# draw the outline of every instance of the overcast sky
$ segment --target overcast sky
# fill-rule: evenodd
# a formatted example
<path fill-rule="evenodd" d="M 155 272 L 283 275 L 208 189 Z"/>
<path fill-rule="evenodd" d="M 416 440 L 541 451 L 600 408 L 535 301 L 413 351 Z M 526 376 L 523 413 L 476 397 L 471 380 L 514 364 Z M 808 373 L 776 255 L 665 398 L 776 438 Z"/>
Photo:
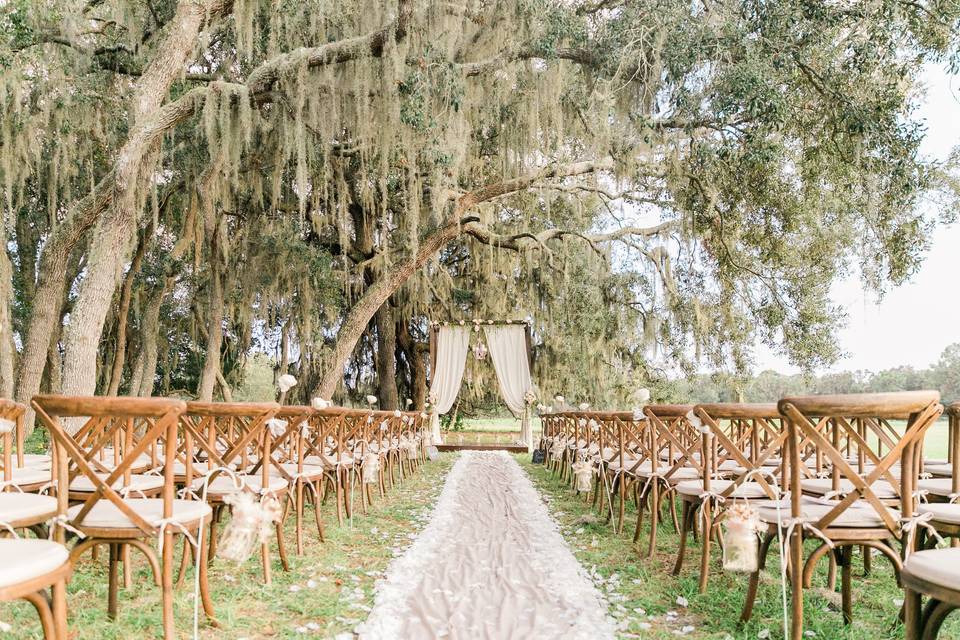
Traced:
<path fill-rule="evenodd" d="M 832 292 L 833 300 L 848 311 L 848 324 L 840 335 L 840 344 L 849 355 L 830 369 L 835 371 L 865 369 L 874 371 L 901 365 L 911 365 L 921 369 L 936 361 L 944 347 L 960 340 L 960 305 L 957 301 L 957 290 L 960 285 L 960 225 L 936 228 L 931 248 L 919 270 L 909 282 L 888 292 L 879 303 L 875 296 L 865 292 L 856 277 L 836 283 Z M 927 133 L 921 152 L 930 158 L 945 159 L 953 147 L 960 144 L 960 80 L 938 67 L 930 67 L 924 75 L 926 98 L 917 116 L 926 121 Z M 786 372 L 796 372 L 785 359 L 762 347 L 757 352 L 756 370 L 771 369 Z"/>

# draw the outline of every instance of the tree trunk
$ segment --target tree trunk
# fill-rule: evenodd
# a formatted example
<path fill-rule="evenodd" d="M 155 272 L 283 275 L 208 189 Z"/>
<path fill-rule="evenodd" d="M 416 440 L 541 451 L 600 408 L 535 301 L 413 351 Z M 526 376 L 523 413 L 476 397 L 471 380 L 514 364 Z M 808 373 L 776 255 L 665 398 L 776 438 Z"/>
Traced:
<path fill-rule="evenodd" d="M 212 8 L 193 0 L 181 0 L 172 19 L 168 25 L 157 53 L 138 80 L 131 101 L 131 134 L 117 155 L 111 177 L 103 189 L 96 189 L 90 198 L 101 197 L 101 206 L 91 208 L 100 210 L 91 217 L 84 207 L 82 219 L 91 223 L 112 204 L 110 214 L 100 219 L 95 230 L 89 254 L 88 271 L 81 286 L 65 341 L 63 393 L 88 395 L 94 391 L 96 354 L 104 322 L 137 226 L 138 214 L 136 202 L 138 187 L 150 173 L 143 171 L 143 160 L 158 142 L 157 129 L 167 130 L 163 123 L 155 121 L 154 117 L 167 95 L 171 84 L 180 78 L 196 44 L 197 38 L 207 18 L 223 11 L 226 2 L 219 2 Z M 67 239 L 61 242 L 67 254 L 75 241 L 74 234 L 67 234 Z M 39 328 L 49 335 L 50 323 L 41 323 Z M 25 384 L 20 394 L 32 392 Z M 82 234 L 83 224 L 74 224 Z"/>
<path fill-rule="evenodd" d="M 396 329 L 391 306 L 388 301 L 376 312 L 374 320 L 377 332 L 377 356 L 376 365 L 378 380 L 378 387 L 379 405 L 382 410 L 395 410 L 399 408 L 396 371 Z"/>
<path fill-rule="evenodd" d="M 410 376 L 410 391 L 412 404 L 411 408 L 418 411 L 423 411 L 425 400 L 427 395 L 425 353 L 425 344 L 415 341 L 409 330 L 407 320 L 401 320 L 398 324 L 397 336 L 400 349 L 404 352 L 406 360 L 409 364 Z"/>
<path fill-rule="evenodd" d="M 154 289 L 152 296 L 148 299 L 141 323 L 141 346 L 138 358 L 139 364 L 131 381 L 129 395 L 148 397 L 152 396 L 155 381 L 158 358 L 158 345 L 160 324 L 159 317 L 163 301 L 168 290 L 173 286 L 175 278 L 171 276 L 166 278 L 164 285 Z"/>
<path fill-rule="evenodd" d="M 206 350 L 205 357 L 197 392 L 198 400 L 208 402 L 212 401 L 214 388 L 217 381 L 217 376 L 221 374 L 221 352 L 223 332 L 224 296 L 219 244 L 218 231 L 214 229 L 207 232 L 210 240 L 210 271 Z"/>
<path fill-rule="evenodd" d="M 127 338 L 127 324 L 134 282 L 139 271 L 149 240 L 152 235 L 152 224 L 141 237 L 141 238 L 129 270 L 124 281 L 117 318 L 116 345 L 107 394 L 109 396 L 116 396 L 118 393 L 123 371 L 126 356 Z"/>
<path fill-rule="evenodd" d="M 459 235 L 463 228 L 455 221 L 441 227 L 425 239 L 415 253 L 395 263 L 390 271 L 370 286 L 347 314 L 334 342 L 333 348 L 324 359 L 321 382 L 315 395 L 325 398 L 332 398 L 343 376 L 344 367 L 370 320 L 377 311 L 402 284 L 431 258 L 437 251 Z"/>
<path fill-rule="evenodd" d="M 13 275 L 12 266 L 6 249 L 7 245 L 6 226 L 0 218 L 0 397 L 12 398 L 14 390 L 14 361 L 16 354 L 13 337 L 13 322 L 12 313 L 13 293 L 12 289 Z"/>

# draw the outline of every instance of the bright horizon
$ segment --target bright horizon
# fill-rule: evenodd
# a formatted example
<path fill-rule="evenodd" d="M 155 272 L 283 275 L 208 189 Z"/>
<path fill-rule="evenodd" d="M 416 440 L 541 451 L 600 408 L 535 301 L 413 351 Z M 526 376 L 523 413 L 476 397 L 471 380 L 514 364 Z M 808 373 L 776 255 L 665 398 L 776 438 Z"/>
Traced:
<path fill-rule="evenodd" d="M 856 275 L 837 282 L 830 293 L 833 301 L 843 307 L 848 315 L 846 325 L 840 332 L 840 347 L 849 355 L 817 373 L 860 370 L 877 371 L 903 365 L 924 368 L 936 362 L 945 347 L 960 340 L 960 304 L 946 295 L 957 287 L 960 246 L 960 225 L 936 226 L 931 245 L 919 270 L 906 284 L 889 290 L 880 302 L 874 294 L 865 291 Z M 925 98 L 916 115 L 927 123 L 927 133 L 921 148 L 924 156 L 944 161 L 960 140 L 960 80 L 939 67 L 929 67 L 923 76 L 926 92 Z M 758 344 L 754 368 L 756 372 L 771 369 L 784 373 L 799 373 L 799 369 L 790 365 L 787 359 Z M 913 317 L 916 309 L 922 310 L 919 316 Z"/>

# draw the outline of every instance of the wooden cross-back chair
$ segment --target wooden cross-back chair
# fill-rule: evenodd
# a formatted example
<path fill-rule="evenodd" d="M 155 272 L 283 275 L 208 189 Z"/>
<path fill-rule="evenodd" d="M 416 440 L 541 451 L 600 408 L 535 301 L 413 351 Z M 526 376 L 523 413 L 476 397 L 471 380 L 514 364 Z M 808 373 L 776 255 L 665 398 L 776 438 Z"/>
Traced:
<path fill-rule="evenodd" d="M 700 434 L 704 477 L 677 483 L 676 489 L 682 504 L 680 541 L 673 575 L 679 575 L 683 564 L 688 533 L 701 524 L 701 554 L 699 587 L 701 594 L 706 591 L 709 573 L 709 564 L 712 540 L 719 537 L 719 526 L 722 521 L 724 508 L 736 500 L 779 499 L 783 465 L 782 450 L 788 433 L 782 426 L 781 417 L 775 404 L 720 403 L 696 405 L 692 413 L 704 428 Z"/>
<path fill-rule="evenodd" d="M 761 566 L 770 542 L 782 526 L 788 547 L 792 596 L 791 639 L 798 640 L 803 636 L 803 588 L 809 587 L 818 561 L 830 552 L 841 570 L 841 594 L 843 617 L 846 624 L 852 620 L 852 587 L 851 556 L 856 547 L 877 549 L 890 560 L 899 579 L 902 548 L 899 552 L 889 542 L 896 538 L 906 547 L 915 537 L 905 534 L 906 528 L 919 526 L 912 521 L 923 437 L 944 410 L 935 390 L 893 393 L 790 397 L 782 399 L 778 405 L 788 433 L 785 445 L 790 492 L 789 505 L 759 507 L 760 519 L 769 526 L 761 550 Z M 829 465 L 832 486 L 840 487 L 834 495 L 805 496 L 803 490 L 805 465 L 800 456 L 801 445 L 807 439 L 816 446 L 825 463 Z M 756 594 L 758 573 L 752 576 L 742 619 L 749 617 Z M 821 542 L 804 561 L 803 540 L 817 537 Z M 863 475 L 855 470 L 851 452 L 865 460 Z M 907 421 L 903 433 L 885 426 L 898 419 Z M 899 477 L 890 472 L 897 462 L 900 467 Z M 891 497 L 882 493 L 892 487 L 896 496 Z"/>
<path fill-rule="evenodd" d="M 281 436 L 271 438 L 271 472 L 285 479 L 290 487 L 284 517 L 288 506 L 292 503 L 295 514 L 295 530 L 297 555 L 303 555 L 304 535 L 303 520 L 306 501 L 313 503 L 318 536 L 321 542 L 325 540 L 321 510 L 321 503 L 325 470 L 323 465 L 306 463 L 308 444 L 311 440 L 311 427 L 310 419 L 314 410 L 308 406 L 284 406 L 278 410 L 275 417 L 286 422 L 286 430 Z"/>
<path fill-rule="evenodd" d="M 14 531 L 32 529 L 40 539 L 0 539 L 0 602 L 22 599 L 30 603 L 38 612 L 45 640 L 67 640 L 66 583 L 72 571 L 69 552 L 61 543 L 44 539 L 42 526 L 57 515 L 57 501 L 56 497 L 25 492 L 23 487 L 37 489 L 37 484 L 50 486 L 52 475 L 49 463 L 40 468 L 25 468 L 23 418 L 26 407 L 11 400 L 0 399 L 0 434 L 2 442 L 2 488 L 0 492 L 0 523 Z"/>
<path fill-rule="evenodd" d="M 639 496 L 637 528 L 635 532 L 635 542 L 639 540 L 644 511 L 650 510 L 650 533 L 648 541 L 647 556 L 651 556 L 655 549 L 661 508 L 665 500 L 669 508 L 675 529 L 678 533 L 680 529 L 674 498 L 675 488 L 680 481 L 698 479 L 704 475 L 700 453 L 700 433 L 687 419 L 694 405 L 678 404 L 657 404 L 645 406 L 644 412 L 649 424 L 647 432 L 649 459 L 636 470 L 636 477 L 644 484 Z"/>
<path fill-rule="evenodd" d="M 96 545 L 108 545 L 110 550 L 109 571 L 108 616 L 112 619 L 117 615 L 118 567 L 123 549 L 131 546 L 144 554 L 162 591 L 162 620 L 164 637 L 169 640 L 176 636 L 173 607 L 173 556 L 175 539 L 188 534 L 196 540 L 201 561 L 199 579 L 200 595 L 206 615 L 213 621 L 213 609 L 207 582 L 206 559 L 208 551 L 207 533 L 212 511 L 206 503 L 177 499 L 175 494 L 174 457 L 169 455 L 162 464 L 163 486 L 159 498 L 146 498 L 122 495 L 116 484 L 119 479 L 129 475 L 149 449 L 171 451 L 176 447 L 179 416 L 187 409 L 184 402 L 167 399 L 34 396 L 32 404 L 38 418 L 53 438 L 55 468 L 55 491 L 58 502 L 58 519 L 85 537 L 71 549 L 71 562 Z M 123 436 L 112 470 L 104 477 L 97 462 L 104 446 L 115 443 L 113 436 L 118 432 Z M 82 502 L 71 505 L 69 486 L 81 475 L 95 487 Z M 64 427 L 64 420 L 83 425 L 74 433 Z M 65 539 L 64 526 L 55 526 L 55 536 L 60 542 Z M 157 556 L 152 543 L 162 539 L 162 552 Z M 86 449 L 80 442 L 90 443 Z M 94 439 L 85 435 L 98 434 Z"/>
<path fill-rule="evenodd" d="M 210 534 L 211 554 L 215 553 L 217 542 L 216 526 L 230 508 L 229 498 L 242 491 L 253 493 L 262 499 L 267 496 L 274 498 L 285 504 L 290 485 L 283 476 L 281 463 L 273 458 L 271 421 L 276 418 L 281 406 L 274 403 L 241 403 L 188 402 L 180 419 L 183 436 L 184 485 L 190 489 L 187 495 L 205 499 L 214 511 Z M 262 575 L 265 585 L 272 583 L 269 543 L 262 543 L 260 547 Z M 278 552 L 283 569 L 289 570 L 283 535 L 283 517 L 275 524 Z M 206 460 L 198 474 L 193 461 L 194 457 Z"/>
<path fill-rule="evenodd" d="M 918 513 L 930 518 L 929 523 L 941 537 L 950 541 L 951 548 L 936 549 L 937 540 L 932 535 L 928 538 L 923 527 L 916 531 L 916 547 L 920 550 L 907 556 L 901 574 L 902 583 L 905 590 L 904 613 L 907 640 L 933 640 L 937 637 L 947 616 L 960 606 L 960 503 L 960 475 L 958 471 L 960 454 L 960 402 L 948 406 L 945 412 L 948 418 L 948 455 L 946 463 L 925 464 L 924 469 L 937 468 L 936 478 L 920 480 L 918 485 L 930 501 L 918 503 Z M 922 606 L 922 596 L 927 596 L 927 603 Z"/>
<path fill-rule="evenodd" d="M 347 448 L 344 436 L 348 414 L 352 413 L 365 419 L 370 412 L 353 410 L 340 407 L 331 407 L 326 409 L 313 411 L 309 420 L 309 437 L 304 440 L 305 455 L 304 464 L 323 466 L 327 483 L 333 486 L 338 524 L 342 525 L 345 513 L 348 518 L 352 515 L 352 494 L 350 490 L 355 461 L 352 454 Z M 325 490 L 321 495 L 325 498 L 327 494 Z"/>
<path fill-rule="evenodd" d="M 630 412 L 598 412 L 589 415 L 596 427 L 592 434 L 597 440 L 596 447 L 601 469 L 603 484 L 598 483 L 597 490 L 600 495 L 600 509 L 604 508 L 604 495 L 600 490 L 609 491 L 610 508 L 608 514 L 612 519 L 613 497 L 617 497 L 616 532 L 622 532 L 627 498 L 631 493 L 636 500 L 636 470 L 647 458 L 644 436 L 646 421 Z"/>
<path fill-rule="evenodd" d="M 545 449 L 545 460 L 548 467 L 554 475 L 559 474 L 563 477 L 568 442 L 573 436 L 573 427 L 574 419 L 570 414 L 562 412 L 554 412 L 541 416 L 543 426 Z"/>
<path fill-rule="evenodd" d="M 2 468 L 2 488 L 0 488 L 0 521 L 15 530 L 31 529 L 43 538 L 42 525 L 55 516 L 57 512 L 57 502 L 54 497 L 30 492 L 51 485 L 53 478 L 51 465 L 24 468 L 22 463 L 23 457 L 23 435 L 22 422 L 26 407 L 11 400 L 0 399 L 0 441 L 3 447 Z M 14 443 L 15 438 L 18 442 L 14 452 Z M 22 484 L 17 483 L 18 477 Z"/>
<path fill-rule="evenodd" d="M 0 399 L 0 423 L 10 427 L 2 433 L 3 456 L 2 461 L 2 490 L 9 491 L 33 492 L 49 485 L 51 478 L 51 467 L 50 456 L 42 454 L 29 455 L 24 452 L 24 435 L 23 420 L 26 406 L 8 399 Z"/>
<path fill-rule="evenodd" d="M 948 440 L 947 461 L 925 461 L 922 468 L 923 473 L 918 484 L 919 495 L 923 497 L 919 506 L 920 513 L 933 513 L 931 524 L 944 536 L 954 539 L 953 545 L 957 544 L 960 537 L 960 484 L 960 444 L 960 403 L 954 403 L 946 407 Z"/>

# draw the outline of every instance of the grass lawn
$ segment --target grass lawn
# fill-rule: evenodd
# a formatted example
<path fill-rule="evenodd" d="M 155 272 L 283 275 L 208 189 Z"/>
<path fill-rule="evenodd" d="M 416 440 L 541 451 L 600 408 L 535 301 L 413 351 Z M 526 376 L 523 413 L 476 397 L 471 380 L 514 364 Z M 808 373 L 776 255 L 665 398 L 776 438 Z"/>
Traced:
<path fill-rule="evenodd" d="M 323 508 L 327 541 L 320 544 L 310 508 L 306 521 L 306 543 L 303 557 L 295 556 L 293 517 L 289 517 L 285 539 L 292 570 L 284 574 L 274 553 L 273 586 L 261 585 L 258 554 L 239 566 L 218 559 L 210 569 L 210 583 L 217 616 L 224 628 L 204 627 L 201 611 L 201 637 L 206 638 L 304 638 L 299 626 L 315 637 L 332 637 L 349 630 L 366 617 L 373 602 L 373 586 L 392 558 L 410 543 L 434 504 L 454 456 L 443 456 L 437 461 L 428 463 L 413 477 L 387 495 L 386 499 L 374 498 L 374 505 L 364 517 L 357 509 L 352 526 L 338 527 L 332 501 Z M 89 553 L 76 569 L 68 591 L 69 626 L 76 640 L 99 640 L 161 637 L 159 589 L 153 585 L 146 563 L 135 554 L 134 588 L 120 591 L 120 613 L 117 622 L 108 621 L 106 614 L 107 593 L 106 548 L 102 547 L 98 564 L 91 561 Z M 0 604 L 0 620 L 13 628 L 1 638 L 42 638 L 34 609 L 24 602 Z M 190 637 L 192 621 L 192 570 L 178 592 L 175 610 L 181 637 Z"/>
<path fill-rule="evenodd" d="M 652 558 L 645 560 L 631 542 L 636 512 L 628 505 L 623 535 L 617 535 L 594 510 L 542 465 L 532 465 L 529 454 L 515 457 L 543 495 L 571 548 L 588 571 L 595 572 L 597 583 L 608 596 L 611 614 L 621 621 L 623 638 L 673 638 L 678 635 L 700 639 L 783 638 L 778 556 L 775 551 L 769 556 L 751 621 L 741 629 L 737 624 L 747 585 L 746 575 L 721 572 L 719 551 L 715 553 L 708 592 L 700 596 L 697 588 L 700 545 L 689 539 L 685 565 L 680 577 L 671 575 L 679 538 L 667 522 L 658 529 L 658 550 Z M 826 591 L 826 561 L 814 582 L 814 589 L 807 592 L 805 604 L 805 627 L 817 638 L 845 640 L 866 640 L 903 638 L 903 630 L 897 619 L 902 592 L 897 586 L 890 564 L 883 558 L 873 557 L 873 569 L 869 577 L 862 577 L 862 557 L 854 559 L 854 624 L 844 628 L 839 610 L 839 594 Z M 948 620 L 939 637 L 943 640 L 960 638 L 960 620 Z M 641 542 L 646 543 L 649 530 L 646 518 Z M 678 596 L 687 600 L 686 607 L 678 604 Z"/>

